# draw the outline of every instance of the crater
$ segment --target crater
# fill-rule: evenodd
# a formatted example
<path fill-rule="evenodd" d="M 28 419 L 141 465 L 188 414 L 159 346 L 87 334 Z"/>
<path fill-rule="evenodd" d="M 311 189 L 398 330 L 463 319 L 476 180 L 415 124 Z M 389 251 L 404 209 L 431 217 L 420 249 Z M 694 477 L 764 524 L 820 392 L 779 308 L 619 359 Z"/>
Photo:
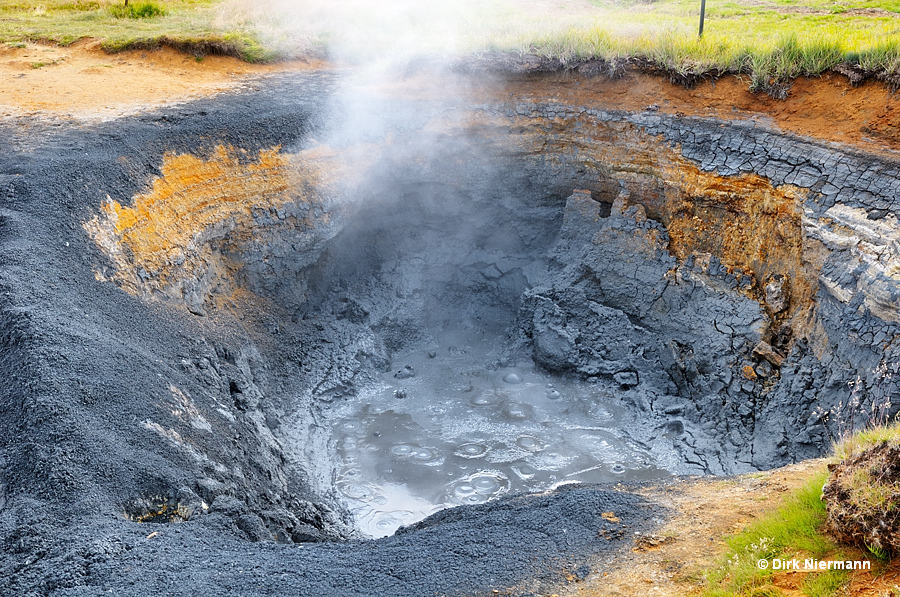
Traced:
<path fill-rule="evenodd" d="M 4 174 L 7 281 L 2 324 L 5 369 L 19 376 L 3 398 L 20 420 L 33 422 L 46 439 L 68 437 L 59 449 L 6 446 L 5 460 L 24 472 L 2 478 L 6 497 L 40 494 L 51 504 L 67 491 L 93 507 L 116 509 L 124 524 L 163 521 L 246 542 L 308 543 L 383 538 L 347 548 L 370 572 L 391 559 L 390 549 L 443 546 L 497 523 L 497 533 L 522 533 L 537 545 L 522 557 L 552 551 L 571 567 L 627 540 L 600 512 L 634 528 L 654 524 L 651 505 L 610 489 L 690 474 L 731 474 L 771 468 L 824 453 L 838 427 L 896 391 L 886 368 L 894 359 L 900 294 L 894 192 L 899 166 L 892 158 L 785 134 L 757 123 L 603 109 L 594 103 L 515 93 L 522 81 L 486 82 L 473 75 L 469 92 L 450 96 L 340 87 L 336 73 L 271 77 L 249 113 L 239 93 L 211 112 L 203 102 L 125 123 L 141 144 L 122 139 L 91 141 L 85 157 L 58 157 L 68 143 L 89 143 L 79 131 L 36 134 L 23 176 Z M 548 507 L 581 530 L 574 548 L 546 548 L 538 533 L 569 533 L 569 522 L 543 527 Z M 502 587 L 538 572 L 504 554 Z M 431 585 L 406 580 L 402 586 L 454 592 L 465 583 L 443 575 Z M 338 558 L 327 550 L 283 557 Z M 47 154 L 63 167 L 49 172 L 39 162 Z M 595 541 L 602 526 L 615 541 Z M 158 498 L 145 498 L 148 477 Z M 66 399 L 44 389 L 66 387 Z M 846 412 L 853 390 L 858 410 Z"/>

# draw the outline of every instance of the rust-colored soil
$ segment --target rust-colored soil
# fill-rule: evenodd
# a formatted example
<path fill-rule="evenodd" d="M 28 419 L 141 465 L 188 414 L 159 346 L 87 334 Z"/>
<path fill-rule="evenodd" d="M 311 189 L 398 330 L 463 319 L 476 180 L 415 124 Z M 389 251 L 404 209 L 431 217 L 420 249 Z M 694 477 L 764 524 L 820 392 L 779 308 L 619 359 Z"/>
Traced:
<path fill-rule="evenodd" d="M 330 154 L 320 148 L 291 154 L 281 153 L 279 147 L 261 151 L 256 155 L 234 148 L 219 146 L 208 156 L 202 157 L 186 154 L 166 154 L 161 165 L 161 176 L 155 179 L 146 193 L 134 196 L 126 207 L 111 197 L 100 208 L 100 213 L 84 223 L 84 228 L 106 253 L 117 269 L 109 274 L 122 288 L 136 295 L 149 294 L 180 300 L 216 269 L 228 269 L 230 264 L 212 256 L 210 245 L 229 236 L 231 243 L 259 243 L 259 238 L 248 232 L 259 218 L 270 217 L 273 227 L 278 223 L 292 226 L 296 232 L 313 226 L 309 212 L 321 196 L 327 195 L 329 179 L 324 173 L 342 173 Z M 97 269 L 97 280 L 106 280 L 108 275 Z M 326 214 L 318 214 L 320 226 L 329 218 Z M 308 187 L 319 189 L 318 193 L 309 193 Z"/>
<path fill-rule="evenodd" d="M 857 87 L 851 86 L 847 78 L 841 75 L 828 73 L 819 78 L 800 78 L 795 81 L 786 100 L 776 100 L 763 93 L 755 94 L 748 91 L 749 80 L 729 75 L 715 82 L 704 82 L 689 90 L 672 84 L 662 76 L 630 72 L 616 81 L 603 78 L 586 79 L 572 76 L 523 77 L 508 83 L 504 96 L 519 99 L 544 98 L 580 106 L 638 111 L 652 109 L 665 113 L 719 118 L 727 120 L 755 120 L 788 132 L 823 140 L 849 144 L 871 151 L 900 151 L 900 98 L 880 82 L 869 82 Z"/>
<path fill-rule="evenodd" d="M 669 83 L 664 76 L 630 72 L 620 79 L 586 78 L 566 74 L 521 76 L 501 85 L 498 97 L 527 100 L 537 98 L 608 109 L 641 110 L 649 108 L 673 114 L 756 120 L 796 134 L 853 145 L 875 152 L 900 151 L 900 99 L 880 82 L 869 82 L 854 88 L 843 75 L 833 74 L 796 80 L 786 100 L 775 100 L 766 95 L 749 93 L 747 78 L 728 76 L 714 82 L 705 82 L 689 90 Z M 272 72 L 323 68 L 324 63 L 303 61 L 256 66 L 229 57 L 209 56 L 199 60 L 170 49 L 105 54 L 98 42 L 87 40 L 65 48 L 32 44 L 20 49 L 0 45 L 0 116 L 15 116 L 32 113 L 74 116 L 80 118 L 109 118 L 156 106 L 213 94 L 247 83 L 247 78 Z M 393 93 L 419 93 L 417 77 L 407 77 L 404 83 L 389 90 Z M 430 88 L 446 95 L 445 85 Z M 477 93 L 492 91 L 480 88 Z"/>
<path fill-rule="evenodd" d="M 249 76 L 289 69 L 317 68 L 315 63 L 296 62 L 273 65 L 253 65 L 230 57 L 210 56 L 200 59 L 165 48 L 154 51 L 130 51 L 114 54 L 104 52 L 97 41 L 82 41 L 67 47 L 30 44 L 20 48 L 0 44 L 0 116 L 18 116 L 37 113 L 88 119 L 112 118 L 150 107 L 179 102 L 224 91 L 246 83 Z"/>

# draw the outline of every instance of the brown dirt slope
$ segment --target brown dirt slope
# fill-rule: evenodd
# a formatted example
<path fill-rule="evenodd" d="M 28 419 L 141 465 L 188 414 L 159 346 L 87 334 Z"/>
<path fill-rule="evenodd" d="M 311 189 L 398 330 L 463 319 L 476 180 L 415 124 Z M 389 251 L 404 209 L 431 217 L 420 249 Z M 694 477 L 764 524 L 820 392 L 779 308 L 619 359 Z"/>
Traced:
<path fill-rule="evenodd" d="M 675 512 L 671 519 L 655 534 L 635 537 L 632 553 L 613 562 L 611 572 L 590 575 L 582 582 L 573 577 L 570 590 L 560 593 L 559 597 L 610 597 L 643 595 L 665 597 L 682 597 L 701 594 L 703 587 L 703 571 L 714 565 L 727 548 L 725 538 L 739 532 L 748 524 L 778 507 L 783 495 L 802 486 L 811 475 L 825 466 L 826 459 L 806 461 L 764 473 L 753 473 L 729 479 L 699 478 L 679 481 L 672 485 L 649 487 L 642 491 L 647 497 L 661 502 Z M 888 597 L 900 581 L 900 563 L 895 562 L 878 570 L 855 572 L 848 587 L 840 594 L 844 597 Z M 806 572 L 801 570 L 777 574 L 772 582 L 784 596 L 800 597 Z M 863 553 L 857 553 L 853 559 L 867 558 Z"/>
<path fill-rule="evenodd" d="M 854 88 L 843 75 L 829 73 L 817 78 L 800 78 L 795 81 L 786 100 L 776 100 L 763 93 L 756 94 L 749 92 L 746 78 L 727 76 L 714 82 L 706 81 L 689 90 L 672 84 L 662 76 L 632 72 L 616 80 L 559 75 L 547 76 L 523 76 L 508 83 L 506 92 L 522 99 L 539 98 L 586 107 L 637 111 L 652 110 L 664 113 L 719 118 L 726 120 L 753 120 L 792 133 L 828 141 L 854 145 L 866 150 L 880 153 L 900 151 L 900 98 L 881 83 L 869 82 Z"/>

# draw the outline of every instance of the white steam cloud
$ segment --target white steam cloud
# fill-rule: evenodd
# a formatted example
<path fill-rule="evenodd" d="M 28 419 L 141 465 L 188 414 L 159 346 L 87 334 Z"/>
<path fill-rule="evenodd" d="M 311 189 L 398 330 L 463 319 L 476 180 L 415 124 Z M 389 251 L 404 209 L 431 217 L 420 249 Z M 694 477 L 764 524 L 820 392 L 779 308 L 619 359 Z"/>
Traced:
<path fill-rule="evenodd" d="M 534 38 L 575 27 L 589 27 L 598 23 L 602 10 L 587 0 L 410 0 L 226 0 L 220 16 L 222 25 L 255 33 L 267 45 L 284 54 L 302 55 L 324 50 L 331 59 L 360 63 L 401 60 L 424 55 L 450 55 L 496 49 L 525 49 L 521 46 Z"/>

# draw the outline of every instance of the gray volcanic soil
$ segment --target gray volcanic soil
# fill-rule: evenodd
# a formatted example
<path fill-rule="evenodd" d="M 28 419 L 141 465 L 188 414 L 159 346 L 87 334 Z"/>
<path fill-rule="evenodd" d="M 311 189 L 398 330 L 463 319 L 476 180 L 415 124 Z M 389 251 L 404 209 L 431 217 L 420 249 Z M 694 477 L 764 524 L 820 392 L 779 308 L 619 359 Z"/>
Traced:
<path fill-rule="evenodd" d="M 631 548 L 630 535 L 659 523 L 662 509 L 620 489 L 571 485 L 537 496 L 518 496 L 446 510 L 383 540 L 361 541 L 332 493 L 321 461 L 329 443 L 329 428 L 321 423 L 330 403 L 350 398 L 381 374 L 403 367 L 403 355 L 424 350 L 453 331 L 464 331 L 495 347 L 488 368 L 532 360 L 551 373 L 586 380 L 617 394 L 639 419 L 628 433 L 674 473 L 730 473 L 769 467 L 822 452 L 828 440 L 812 409 L 847 399 L 847 382 L 890 352 L 836 338 L 823 359 L 798 341 L 773 382 L 750 383 L 735 374 L 762 337 L 766 308 L 739 291 L 743 281 L 712 264 L 678 264 L 666 250 L 666 230 L 635 207 L 626 208 L 615 186 L 596 189 L 597 172 L 514 150 L 490 132 L 427 133 L 428 119 L 455 106 L 356 98 L 373 116 L 361 132 L 334 124 L 335 77 L 322 73 L 267 78 L 255 89 L 108 123 L 84 126 L 27 120 L 3 125 L 8 142 L 0 157 L 0 559 L 0 593 L 31 595 L 157 594 L 478 595 L 512 587 L 512 594 L 528 595 L 585 575 L 606 553 Z M 372 168 L 349 192 L 349 207 L 333 206 L 331 225 L 297 250 L 290 232 L 259 219 L 260 242 L 228 257 L 241 264 L 239 284 L 259 298 L 236 311 L 214 307 L 215 288 L 198 289 L 180 304 L 133 296 L 94 276 L 106 259 L 82 228 L 109 194 L 125 199 L 145 190 L 167 151 L 204 154 L 220 143 L 247 149 L 302 149 L 315 138 L 382 141 L 389 130 L 397 135 Z M 865 294 L 839 301 L 820 292 L 826 327 L 843 320 L 892 338 L 894 326 L 860 309 Z M 718 123 L 693 121 L 685 155 L 721 140 L 701 136 Z M 654 133 L 677 137 L 686 124 L 653 117 L 638 123 Z M 864 270 L 840 270 L 844 248 L 825 270 L 840 272 L 843 288 Z M 832 151 L 815 145 L 807 160 Z M 642 119 L 622 114 L 602 115 L 607 120 Z M 173 405 L 173 385 L 188 399 Z M 734 139 L 760 133 L 735 128 Z M 189 422 L 167 412 L 191 413 Z M 619 524 L 600 516 L 612 510 Z"/>
<path fill-rule="evenodd" d="M 315 493 L 303 468 L 289 461 L 273 433 L 279 426 L 276 413 L 314 376 L 324 377 L 341 358 L 303 340 L 311 324 L 296 316 L 298 329 L 280 333 L 275 347 L 250 340 L 271 321 L 243 322 L 224 313 L 199 318 L 186 310 L 132 297 L 110 283 L 97 283 L 92 268 L 103 259 L 81 227 L 108 193 L 128 197 L 142 190 L 167 151 L 202 152 L 221 142 L 248 149 L 296 145 L 323 125 L 323 109 L 333 80 L 325 74 L 266 82 L 265 88 L 90 127 L 25 120 L 4 126 L 8 143 L 0 159 L 2 175 L 2 345 L 0 496 L 0 593 L 13 595 L 94 595 L 111 590 L 122 595 L 275 594 L 316 595 L 381 595 L 482 594 L 496 587 L 520 586 L 522 595 L 545 584 L 558 584 L 567 572 L 588 573 L 583 563 L 590 555 L 630 545 L 626 534 L 646 527 L 657 509 L 626 493 L 589 487 L 570 488 L 545 496 L 517 497 L 440 514 L 395 537 L 360 543 L 329 499 Z M 188 427 L 179 431 L 198 450 L 193 453 L 176 448 L 142 423 L 158 419 L 171 381 L 193 397 L 211 421 L 220 399 L 229 402 L 233 421 L 214 421 L 215 435 Z M 191 519 L 177 524 L 136 524 L 122 515 L 140 516 L 163 504 Z M 331 338 L 355 332 L 344 317 L 325 314 Z M 330 400 L 349 390 L 330 386 L 318 395 Z M 599 516 L 613 510 L 622 522 L 614 525 Z M 405 341 L 403 328 L 394 331 L 387 343 Z M 332 285 L 323 282 L 320 291 L 324 302 Z M 597 539 L 605 528 L 615 540 Z M 259 395 L 258 406 L 242 396 Z M 291 327 L 291 313 L 278 324 Z"/>

